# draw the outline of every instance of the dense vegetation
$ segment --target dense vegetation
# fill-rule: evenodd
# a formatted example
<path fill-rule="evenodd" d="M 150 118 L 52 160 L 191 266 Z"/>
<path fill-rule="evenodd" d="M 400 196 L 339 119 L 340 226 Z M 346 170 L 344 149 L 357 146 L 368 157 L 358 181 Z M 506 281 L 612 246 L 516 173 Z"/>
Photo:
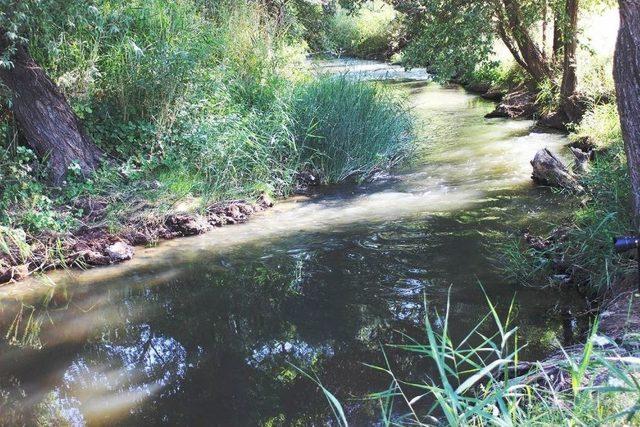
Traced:
<path fill-rule="evenodd" d="M 503 94 L 521 89 L 535 96 L 536 118 L 570 132 L 574 144 L 596 151 L 589 170 L 579 178 L 586 190 L 571 219 L 551 225 L 543 246 L 527 246 L 518 241 L 504 245 L 505 269 L 517 282 L 540 286 L 559 276 L 600 298 L 626 277 L 638 261 L 612 252 L 611 237 L 633 232 L 640 213 L 640 160 L 638 148 L 638 65 L 637 2 L 620 0 L 622 24 L 617 55 L 588 45 L 586 16 L 601 13 L 607 2 L 493 0 L 472 2 L 429 0 L 397 1 L 306 1 L 96 0 L 86 2 L 0 0 L 0 238 L 0 268 L 10 255 L 27 254 L 39 235 L 75 230 L 88 221 L 82 200 L 99 200 L 108 208 L 98 219 L 99 225 L 115 231 L 141 210 L 162 216 L 184 200 L 201 210 L 219 200 L 290 195 L 303 171 L 319 176 L 323 184 L 365 178 L 375 171 L 393 164 L 406 152 L 413 132 L 411 119 L 402 101 L 382 86 L 310 73 L 306 55 L 322 53 L 399 61 L 408 67 L 429 67 L 441 81 L 453 80 Z M 611 350 L 594 351 L 595 329 L 581 353 L 565 354 L 561 362 L 571 381 L 558 391 L 549 383 L 547 366 L 540 365 L 526 377 L 509 374 L 518 368 L 518 341 L 491 309 L 499 334 L 481 338 L 481 346 L 452 344 L 445 325 L 439 336 L 426 318 L 428 345 L 417 344 L 403 349 L 431 358 L 439 371 L 432 385 L 403 384 L 388 366 L 379 368 L 392 375 L 392 388 L 376 395 L 387 423 L 422 423 L 433 415 L 456 425 L 559 423 L 568 418 L 582 424 L 634 421 L 640 391 L 632 368 L 638 361 L 619 358 L 637 344 L 631 339 Z M 428 416 L 413 412 L 413 404 L 426 395 L 436 402 Z M 406 418 L 394 419 L 390 404 L 401 399 L 412 412 Z M 28 103 L 39 95 L 46 96 L 56 108 L 46 112 Z M 325 389 L 339 421 L 345 421 L 339 402 Z M 66 134 L 72 147 L 64 150 L 54 143 Z M 413 401 L 405 387 L 417 389 L 422 395 Z M 593 382 L 605 370 L 608 384 Z"/>
<path fill-rule="evenodd" d="M 130 214 L 128 194 L 136 193 L 160 209 L 187 197 L 202 197 L 201 207 L 218 200 L 258 196 L 262 191 L 279 196 L 290 194 L 299 171 L 310 170 L 320 175 L 324 182 L 334 182 L 351 177 L 363 177 L 400 155 L 411 135 L 411 124 L 397 97 L 380 87 L 339 79 L 317 79 L 306 69 L 305 54 L 310 50 L 303 36 L 311 32 L 318 21 L 304 21 L 324 13 L 322 6 L 290 1 L 282 11 L 272 11 L 269 4 L 233 2 L 210 5 L 190 0 L 170 1 L 156 0 L 149 2 L 112 1 L 78 2 L 3 2 L 3 7 L 14 8 L 14 16 L 3 17 L 28 47 L 30 54 L 63 92 L 90 139 L 108 159 L 95 174 L 88 176 L 84 166 L 71 162 L 60 190 L 49 191 L 49 167 L 54 158 L 41 155 L 28 143 L 11 109 L 12 93 L 6 86 L 1 92 L 4 106 L 0 127 L 2 146 L 0 150 L 0 221 L 7 226 L 36 233 L 42 230 L 64 230 L 74 225 L 83 213 L 61 208 L 82 197 L 107 197 L 114 212 L 106 215 L 114 227 Z M 9 48 L 3 57 L 5 67 L 11 67 Z"/>

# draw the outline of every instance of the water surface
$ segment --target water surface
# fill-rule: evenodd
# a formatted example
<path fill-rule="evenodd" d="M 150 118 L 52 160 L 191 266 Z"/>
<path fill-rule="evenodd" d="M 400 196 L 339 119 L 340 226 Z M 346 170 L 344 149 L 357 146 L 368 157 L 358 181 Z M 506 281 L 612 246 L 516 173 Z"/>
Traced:
<path fill-rule="evenodd" d="M 543 356 L 557 340 L 567 339 L 567 322 L 558 312 L 576 308 L 576 294 L 518 287 L 506 280 L 493 262 L 496 242 L 526 226 L 542 224 L 551 216 L 562 214 L 563 198 L 530 183 L 530 159 L 542 146 L 558 151 L 566 141 L 560 135 L 531 133 L 532 122 L 483 119 L 493 105 L 457 87 L 444 87 L 423 81 L 404 81 L 393 86 L 407 95 L 422 125 L 417 149 L 410 164 L 374 183 L 326 188 L 316 197 L 287 200 L 243 225 L 226 227 L 198 237 L 165 242 L 156 248 L 140 249 L 133 262 L 85 272 L 57 273 L 45 279 L 0 289 L 0 383 L 0 408 L 4 423 L 21 422 L 31 415 L 77 424 L 257 425 L 324 424 L 331 419 L 327 402 L 314 384 L 294 371 L 290 363 L 315 374 L 343 401 L 354 424 L 366 424 L 378 418 L 377 404 L 359 399 L 367 393 L 387 388 L 390 379 L 361 363 L 382 364 L 381 344 L 402 342 L 402 333 L 424 341 L 424 310 L 442 314 L 450 297 L 453 337 L 463 337 L 488 311 L 479 282 L 503 313 L 515 296 L 521 338 L 529 342 L 524 357 Z M 425 380 L 431 368 L 425 360 L 389 350 L 390 362 L 401 378 Z"/>

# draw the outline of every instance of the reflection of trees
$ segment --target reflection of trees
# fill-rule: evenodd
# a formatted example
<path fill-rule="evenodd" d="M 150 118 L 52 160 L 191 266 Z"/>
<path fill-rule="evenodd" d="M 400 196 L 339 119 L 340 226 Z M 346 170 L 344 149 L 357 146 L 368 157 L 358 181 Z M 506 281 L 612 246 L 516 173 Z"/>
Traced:
<path fill-rule="evenodd" d="M 193 423 L 253 425 L 271 420 L 302 423 L 321 422 L 327 414 L 327 404 L 314 385 L 296 373 L 286 362 L 319 373 L 324 384 L 343 399 L 387 388 L 389 379 L 361 363 L 383 364 L 380 343 L 402 343 L 405 335 L 418 338 L 423 336 L 424 292 L 428 295 L 430 309 L 442 312 L 447 300 L 447 284 L 428 282 L 442 272 L 433 269 L 443 263 L 424 258 L 426 252 L 442 258 L 435 245 L 448 246 L 451 242 L 426 238 L 433 224 L 418 221 L 389 231 L 359 230 L 357 235 L 304 236 L 305 241 L 287 242 L 288 246 L 250 247 L 221 257 L 208 257 L 180 266 L 165 282 L 155 283 L 169 268 L 158 265 L 137 271 L 121 284 L 104 283 L 69 289 L 47 299 L 48 307 L 40 304 L 36 314 L 51 321 L 41 322 L 40 337 L 44 349 L 7 347 L 0 370 L 14 373 L 33 390 L 58 391 L 58 401 L 87 411 L 100 409 L 88 396 L 106 400 L 125 395 L 135 405 L 124 408 L 132 423 Z M 461 334 L 469 331 L 484 311 L 477 306 L 483 299 L 480 289 L 466 287 L 452 290 L 452 316 Z M 388 349 L 389 360 L 402 378 L 422 380 L 429 371 L 426 361 L 407 353 Z M 348 407 L 361 414 L 376 413 L 372 405 L 350 401 Z M 99 413 L 103 423 L 116 418 L 115 412 Z M 458 250 L 471 252 L 479 250 L 477 243 Z M 9 319 L 13 308 L 7 308 L 2 316 Z M 41 366 L 38 372 L 29 371 L 29 366 Z"/>
<path fill-rule="evenodd" d="M 234 420 L 242 424 L 259 422 L 286 414 L 287 419 L 307 420 L 326 415 L 326 403 L 313 384 L 295 374 L 287 362 L 323 373 L 330 385 L 353 394 L 370 392 L 372 374 L 359 363 L 379 358 L 378 342 L 388 340 L 393 329 L 402 329 L 407 314 L 399 301 L 403 295 L 374 289 L 384 265 L 372 270 L 361 258 L 347 257 L 338 249 L 333 251 L 303 251 L 281 254 L 265 261 L 253 253 L 229 255 L 231 267 L 222 267 L 220 260 L 198 262 L 185 267 L 170 283 L 154 287 L 134 284 L 116 289 L 101 285 L 68 290 L 68 299 L 57 305 L 50 303 L 46 315 L 53 320 L 43 324 L 40 338 L 45 346 L 43 350 L 23 349 L 20 354 L 31 353 L 29 365 L 53 358 L 60 397 L 82 394 L 102 398 L 127 393 L 142 406 L 132 416 L 149 421 L 167 420 L 177 422 L 206 418 L 214 415 L 220 420 Z M 36 385 L 39 381 L 24 371 L 23 378 Z"/>

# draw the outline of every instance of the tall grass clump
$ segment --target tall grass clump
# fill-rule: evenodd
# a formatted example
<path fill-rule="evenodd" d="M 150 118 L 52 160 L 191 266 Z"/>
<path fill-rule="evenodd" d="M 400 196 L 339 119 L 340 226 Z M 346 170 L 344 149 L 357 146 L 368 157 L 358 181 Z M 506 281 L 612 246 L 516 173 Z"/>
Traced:
<path fill-rule="evenodd" d="M 413 134 L 413 128 L 411 116 L 400 100 L 385 87 L 367 82 L 355 81 L 343 76 L 326 77 L 302 86 L 296 91 L 292 112 L 296 125 L 296 138 L 298 142 L 302 161 L 320 173 L 326 182 L 338 182 L 353 176 L 366 177 L 376 170 L 397 162 L 406 151 Z"/>

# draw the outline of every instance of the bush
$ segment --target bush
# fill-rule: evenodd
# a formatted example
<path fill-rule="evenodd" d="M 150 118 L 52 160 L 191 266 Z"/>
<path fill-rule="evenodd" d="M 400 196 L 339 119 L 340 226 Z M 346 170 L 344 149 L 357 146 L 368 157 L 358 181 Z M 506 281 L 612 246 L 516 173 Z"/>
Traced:
<path fill-rule="evenodd" d="M 287 104 L 276 104 L 268 111 L 253 111 L 249 112 L 228 110 L 222 113 L 219 105 L 205 103 L 201 105 L 188 105 L 180 114 L 191 120 L 182 124 L 174 133 L 173 143 L 168 149 L 165 156 L 153 169 L 172 192 L 197 195 L 206 195 L 208 199 L 221 199 L 253 196 L 262 191 L 283 195 L 288 194 L 292 186 L 294 175 L 299 165 L 295 140 L 290 130 L 292 126 Z"/>
<path fill-rule="evenodd" d="M 379 0 L 366 2 L 357 9 L 351 11 L 339 7 L 329 23 L 329 43 L 331 48 L 341 54 L 362 58 L 373 58 L 380 59 L 388 56 L 393 45 L 395 26 L 397 14 L 393 7 Z"/>
<path fill-rule="evenodd" d="M 55 210 L 51 199 L 45 195 L 45 186 L 37 179 L 40 168 L 32 151 L 22 146 L 16 147 L 0 148 L 0 224 L 4 224 L 20 226 L 29 231 L 36 232 L 47 230 L 57 231 L 64 228 L 65 217 Z"/>
<path fill-rule="evenodd" d="M 294 0 L 285 3 L 290 21 L 289 26 L 289 31 L 292 36 L 304 40 L 312 53 L 317 53 L 325 51 L 329 45 L 330 22 L 331 8 L 318 2 L 314 2 L 306 0 Z"/>
<path fill-rule="evenodd" d="M 579 85 L 578 90 L 584 96 L 593 104 L 598 104 L 604 102 L 612 102 L 615 98 L 615 86 L 613 78 L 613 57 L 611 52 L 602 53 L 588 52 L 580 52 L 578 59 L 577 72 Z"/>
<path fill-rule="evenodd" d="M 525 71 L 513 61 L 504 61 L 479 65 L 467 78 L 467 83 L 472 85 L 485 86 L 506 90 L 510 90 L 520 86 L 526 83 L 528 78 Z"/>
<path fill-rule="evenodd" d="M 611 103 L 593 106 L 584 116 L 581 123 L 576 129 L 570 138 L 574 141 L 586 138 L 599 150 L 603 150 L 613 145 L 621 146 L 622 142 L 622 137 L 618 112 L 616 104 Z"/>

